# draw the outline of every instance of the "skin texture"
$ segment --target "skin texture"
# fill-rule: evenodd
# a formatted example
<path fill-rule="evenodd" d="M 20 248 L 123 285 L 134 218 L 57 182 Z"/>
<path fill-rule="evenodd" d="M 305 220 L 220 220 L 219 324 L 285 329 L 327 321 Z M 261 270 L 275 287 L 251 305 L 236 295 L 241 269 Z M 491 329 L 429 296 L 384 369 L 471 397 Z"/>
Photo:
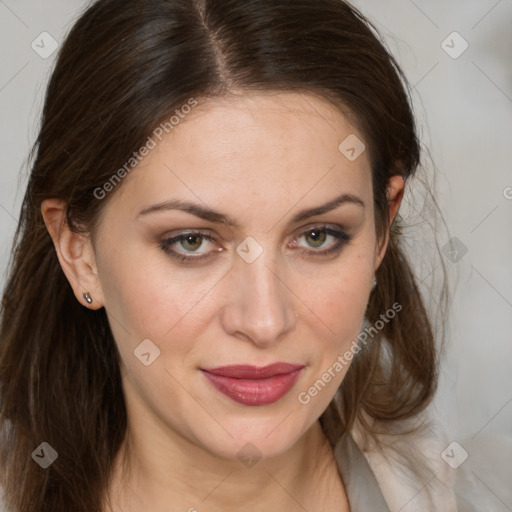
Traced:
<path fill-rule="evenodd" d="M 337 148 L 349 134 L 365 139 L 337 110 L 316 96 L 294 93 L 246 93 L 200 103 L 121 183 L 104 210 L 94 239 L 72 233 L 63 222 L 65 204 L 56 199 L 46 200 L 41 208 L 63 269 L 81 304 L 92 309 L 105 307 L 122 360 L 121 370 L 128 417 L 128 438 L 118 458 L 111 488 L 113 510 L 233 510 L 244 504 L 244 510 L 350 510 L 329 446 L 318 422 L 346 373 L 346 366 L 306 406 L 298 402 L 297 394 L 308 389 L 347 349 L 360 332 L 374 274 L 383 259 L 388 239 L 379 248 L 375 234 L 371 172 L 367 151 L 351 162 Z M 277 402 L 262 406 L 241 405 L 220 393 L 206 380 L 200 368 L 243 363 L 261 366 L 280 361 L 306 365 L 291 391 Z M 227 214 L 240 225 L 236 228 L 210 222 L 176 209 L 138 216 L 140 210 L 179 197 Z M 206 260 L 183 264 L 167 255 L 160 246 L 163 240 L 197 229 L 215 239 L 175 242 L 172 248 L 183 255 L 211 254 Z M 290 219 L 300 210 L 322 205 L 344 192 L 360 197 L 366 207 L 347 202 L 331 211 L 290 225 Z M 327 234 L 318 240 L 311 236 L 311 229 L 320 224 L 343 230 L 354 238 L 326 257 L 312 254 L 335 246 L 336 238 Z M 147 367 L 134 356 L 134 349 L 147 338 L 160 348 L 160 356 Z M 403 194 L 403 179 L 396 176 L 389 181 L 390 221 L 395 216 Z M 254 238 L 264 251 L 250 264 L 235 249 L 248 237 Z M 263 459 L 248 469 L 236 455 L 249 442 L 255 446 Z M 94 302 L 88 306 L 81 294 L 89 292 Z"/>

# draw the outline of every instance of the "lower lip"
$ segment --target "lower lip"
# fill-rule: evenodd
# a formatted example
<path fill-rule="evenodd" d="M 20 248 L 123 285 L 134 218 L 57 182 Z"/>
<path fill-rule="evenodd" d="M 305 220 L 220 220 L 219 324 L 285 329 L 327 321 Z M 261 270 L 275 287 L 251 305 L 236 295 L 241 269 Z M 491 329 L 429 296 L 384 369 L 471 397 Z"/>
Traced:
<path fill-rule="evenodd" d="M 231 399 L 241 404 L 255 406 L 271 404 L 277 401 L 290 391 L 298 377 L 302 368 L 293 372 L 264 379 L 241 379 L 222 376 L 203 371 L 203 373 L 215 388 Z"/>

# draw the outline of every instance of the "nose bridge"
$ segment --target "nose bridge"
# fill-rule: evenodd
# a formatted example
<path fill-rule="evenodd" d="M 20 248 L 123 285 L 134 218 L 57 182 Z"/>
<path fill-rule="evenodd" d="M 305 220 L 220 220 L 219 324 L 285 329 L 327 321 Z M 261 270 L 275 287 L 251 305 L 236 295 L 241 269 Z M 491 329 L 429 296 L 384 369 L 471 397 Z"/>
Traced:
<path fill-rule="evenodd" d="M 293 295 L 284 283 L 285 279 L 274 255 L 270 250 L 264 250 L 253 260 L 243 256 L 255 250 L 254 246 L 245 246 L 242 242 L 237 252 L 242 255 L 236 259 L 232 270 L 235 288 L 232 298 L 226 328 L 232 334 L 243 335 L 259 345 L 270 345 L 276 342 L 282 335 L 293 327 L 296 318 L 294 308 Z M 249 251 L 242 252 L 249 247 Z"/>

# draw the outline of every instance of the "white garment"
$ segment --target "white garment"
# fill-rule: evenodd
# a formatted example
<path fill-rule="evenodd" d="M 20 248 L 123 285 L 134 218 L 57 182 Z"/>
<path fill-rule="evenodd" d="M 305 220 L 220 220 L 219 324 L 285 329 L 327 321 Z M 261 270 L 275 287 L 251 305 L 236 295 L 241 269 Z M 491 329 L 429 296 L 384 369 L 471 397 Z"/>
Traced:
<path fill-rule="evenodd" d="M 339 436 L 333 447 L 338 467 L 346 488 L 352 512 L 457 512 L 456 498 L 454 488 L 456 472 L 442 459 L 441 454 L 449 443 L 431 429 L 423 429 L 422 433 L 402 435 L 382 434 L 378 436 L 385 446 L 393 445 L 394 449 L 406 454 L 415 452 L 425 465 L 425 472 L 417 474 L 390 456 L 390 452 L 384 452 L 375 446 L 365 442 L 366 438 L 361 427 L 357 425 L 348 433 L 344 433 L 334 425 L 334 432 L 330 434 L 331 442 Z"/>
<path fill-rule="evenodd" d="M 474 439 L 462 439 L 459 444 L 467 453 L 467 458 L 459 465 L 450 460 L 452 439 L 429 422 L 430 426 L 421 433 L 398 436 L 380 436 L 386 445 L 391 443 L 406 453 L 413 450 L 423 456 L 428 468 L 428 474 L 421 479 L 375 448 L 365 448 L 365 437 L 361 428 L 356 426 L 348 435 L 353 441 L 343 440 L 343 434 L 339 442 L 344 448 L 335 447 L 335 456 L 343 479 L 346 485 L 352 512 L 505 512 L 512 509 L 512 436 L 481 435 Z M 381 496 L 386 505 L 375 505 Z M 419 421 L 427 423 L 428 419 L 425 413 Z M 354 455 L 354 449 L 360 453 Z"/>

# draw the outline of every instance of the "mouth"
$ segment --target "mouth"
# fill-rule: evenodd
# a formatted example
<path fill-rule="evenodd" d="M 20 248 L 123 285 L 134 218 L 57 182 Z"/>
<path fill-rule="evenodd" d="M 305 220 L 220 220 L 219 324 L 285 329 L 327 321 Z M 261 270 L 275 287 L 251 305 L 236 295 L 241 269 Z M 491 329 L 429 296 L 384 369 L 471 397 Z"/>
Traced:
<path fill-rule="evenodd" d="M 295 383 L 304 365 L 300 365 L 285 363 L 276 363 L 263 367 L 256 367 L 249 365 L 235 365 L 204 369 L 200 369 L 213 387 L 234 401 L 249 406 L 258 406 L 270 404 L 276 402 L 289 392 Z"/>

